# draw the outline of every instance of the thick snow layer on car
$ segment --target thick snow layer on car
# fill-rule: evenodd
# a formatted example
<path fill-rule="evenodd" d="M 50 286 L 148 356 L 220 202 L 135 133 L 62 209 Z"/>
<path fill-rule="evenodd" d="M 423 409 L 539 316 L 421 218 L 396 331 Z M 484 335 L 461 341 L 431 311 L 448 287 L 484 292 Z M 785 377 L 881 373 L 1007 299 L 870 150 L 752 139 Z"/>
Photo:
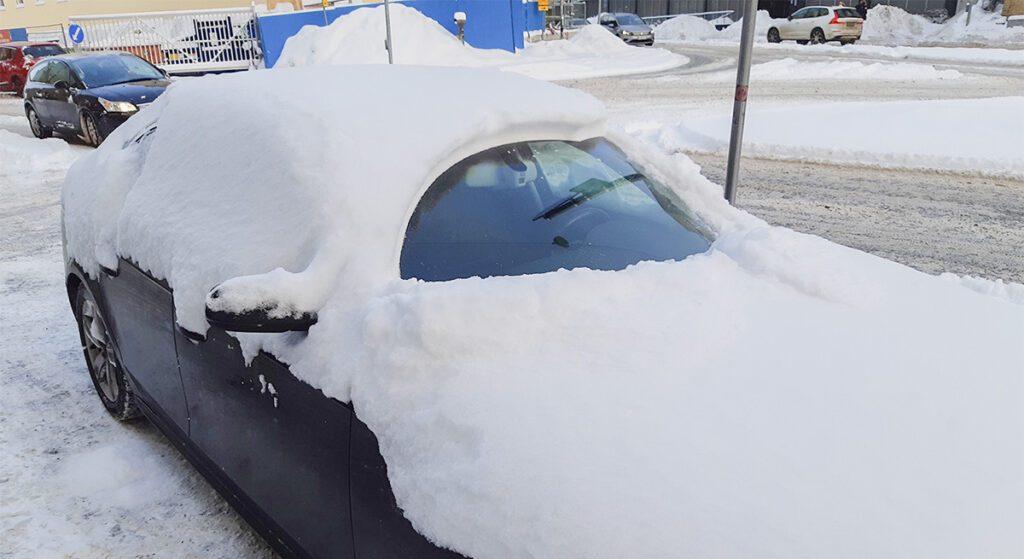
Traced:
<path fill-rule="evenodd" d="M 1024 307 L 992 285 L 968 287 L 806 235 L 770 226 L 729 206 L 693 163 L 612 133 L 611 138 L 719 233 L 711 251 L 676 263 L 643 263 L 618 272 L 582 270 L 432 283 L 398 279 L 396 262 L 407 219 L 430 179 L 470 153 L 505 142 L 543 137 L 572 139 L 601 134 L 601 106 L 589 96 L 503 72 L 365 66 L 257 72 L 181 81 L 71 168 L 64 193 L 69 252 L 93 272 L 123 255 L 170 282 L 180 324 L 200 332 L 206 290 L 231 277 L 224 293 L 242 308 L 274 299 L 320 315 L 308 334 L 240 335 L 248 354 L 264 348 L 286 361 L 297 376 L 335 398 L 349 401 L 378 436 L 398 502 L 417 529 L 436 542 L 476 558 L 763 557 L 1020 557 L 1024 522 L 1024 377 Z M 310 97 L 310 88 L 346 95 Z M 156 133 L 140 137 L 154 120 Z"/>
<path fill-rule="evenodd" d="M 63 196 L 69 254 L 95 275 L 100 267 L 117 268 L 117 255 L 127 256 L 174 287 L 178 322 L 198 332 L 205 332 L 204 302 L 208 291 L 222 280 L 282 269 L 260 279 L 293 285 L 278 311 L 287 313 L 318 308 L 338 273 L 345 270 L 346 290 L 354 291 L 395 275 L 406 220 L 431 179 L 461 159 L 484 148 L 514 141 L 542 138 L 582 139 L 600 135 L 603 110 L 600 103 L 586 94 L 505 72 L 429 67 L 356 66 L 283 69 L 185 80 L 171 86 L 166 94 L 114 132 L 97 151 L 79 160 L 70 170 Z M 221 290 L 222 306 L 261 289 L 243 278 Z M 310 84 L 330 95 L 310 96 Z M 152 136 L 142 134 L 156 121 L 158 129 Z"/>
<path fill-rule="evenodd" d="M 493 67 L 546 80 L 587 78 L 666 70 L 686 63 L 687 58 L 659 49 L 638 49 L 630 47 L 600 26 L 585 27 L 567 41 L 550 41 L 533 44 L 516 53 L 493 49 L 479 49 L 463 44 L 439 24 L 411 7 L 396 4 L 390 8 L 394 48 L 394 63 L 399 64 L 481 67 Z M 361 9 L 339 18 L 327 27 L 306 26 L 287 41 L 276 66 L 281 67 L 332 64 L 383 64 L 388 62 L 386 50 L 382 47 L 385 34 L 385 16 L 383 7 Z"/>
<path fill-rule="evenodd" d="M 914 168 L 981 173 L 992 176 L 1024 177 L 1024 152 L 1020 150 L 1024 137 L 1024 96 L 985 99 L 836 103 L 761 108 L 748 110 L 744 134 L 744 153 L 759 157 L 856 164 L 883 167 Z M 726 153 L 728 146 L 731 114 L 727 113 L 709 115 L 705 112 L 668 126 L 663 122 L 631 122 L 630 129 L 669 152 L 688 151 Z M 931 132 L 940 117 L 944 126 L 957 131 L 957 143 Z M 841 134 L 826 134 L 821 130 L 841 125 Z"/>
<path fill-rule="evenodd" d="M 754 84 L 765 81 L 816 80 L 832 79 L 845 80 L 944 80 L 963 79 L 964 75 L 959 71 L 951 69 L 940 69 L 928 64 L 873 62 L 865 62 L 853 60 L 834 60 L 819 62 L 786 58 L 753 65 L 750 70 L 750 82 Z M 710 73 L 703 78 L 708 81 L 733 81 L 737 78 L 735 70 Z"/>
<path fill-rule="evenodd" d="M 984 10 L 980 2 L 975 2 L 972 9 L 970 25 L 968 25 L 966 12 L 958 15 L 942 23 L 935 23 L 921 16 L 910 14 L 896 6 L 878 5 L 870 10 L 864 24 L 862 39 L 869 42 L 888 45 L 955 44 L 997 45 L 1011 43 L 1024 44 L 1024 28 L 1008 28 L 1005 24 L 1006 19 L 998 11 L 992 12 Z"/>

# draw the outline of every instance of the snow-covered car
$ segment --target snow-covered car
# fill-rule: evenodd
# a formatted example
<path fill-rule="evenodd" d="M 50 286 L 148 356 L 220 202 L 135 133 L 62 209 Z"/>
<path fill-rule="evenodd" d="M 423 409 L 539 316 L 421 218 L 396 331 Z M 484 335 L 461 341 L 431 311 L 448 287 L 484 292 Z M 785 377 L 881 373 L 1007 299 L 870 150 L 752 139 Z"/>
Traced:
<path fill-rule="evenodd" d="M 601 13 L 598 17 L 598 23 L 613 33 L 628 44 L 643 44 L 649 46 L 653 45 L 654 39 L 653 29 L 634 13 Z"/>
<path fill-rule="evenodd" d="M 775 44 L 785 40 L 794 40 L 801 44 L 820 44 L 830 41 L 837 41 L 843 44 L 852 44 L 861 37 L 864 20 L 854 8 L 838 6 L 813 6 L 800 9 L 789 16 L 786 22 L 771 26 L 767 33 L 767 40 Z"/>
<path fill-rule="evenodd" d="M 813 237 L 774 227 L 730 206 L 687 157 L 659 154 L 605 124 L 602 104 L 587 94 L 509 73 L 479 69 L 367 65 L 279 69 L 182 80 L 77 162 L 68 173 L 61 202 L 68 291 L 99 400 L 119 419 L 145 414 L 280 553 L 299 557 L 738 557 L 1017 556 L 1024 511 L 1021 440 L 1022 311 L 1013 302 Z"/>

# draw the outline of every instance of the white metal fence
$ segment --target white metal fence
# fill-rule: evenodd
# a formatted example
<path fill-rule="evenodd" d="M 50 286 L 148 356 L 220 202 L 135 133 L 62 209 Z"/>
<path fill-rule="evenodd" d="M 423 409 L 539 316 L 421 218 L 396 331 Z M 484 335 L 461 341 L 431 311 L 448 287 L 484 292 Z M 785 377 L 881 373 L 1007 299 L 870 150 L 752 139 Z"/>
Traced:
<path fill-rule="evenodd" d="M 259 66 L 262 60 L 255 11 L 250 8 L 227 9 L 91 16 L 70 16 L 70 23 L 79 25 L 82 29 L 81 44 L 71 46 L 86 50 L 119 50 L 133 53 L 172 73 L 188 73 L 244 69 Z"/>

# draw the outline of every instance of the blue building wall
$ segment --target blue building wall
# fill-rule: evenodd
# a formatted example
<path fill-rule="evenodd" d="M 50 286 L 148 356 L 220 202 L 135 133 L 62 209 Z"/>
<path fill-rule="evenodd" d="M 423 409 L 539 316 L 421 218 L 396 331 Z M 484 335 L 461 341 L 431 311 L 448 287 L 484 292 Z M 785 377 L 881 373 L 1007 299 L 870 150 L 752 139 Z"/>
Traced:
<path fill-rule="evenodd" d="M 545 15 L 537 10 L 537 2 L 523 4 L 521 0 L 402 0 L 392 4 L 403 4 L 416 9 L 428 17 L 436 21 L 453 34 L 457 34 L 458 30 L 453 18 L 455 12 L 466 12 L 467 20 L 464 31 L 466 42 L 474 47 L 512 51 L 524 47 L 523 31 L 542 29 Z M 261 16 L 258 20 L 265 64 L 269 68 L 276 63 L 288 38 L 296 34 L 305 25 L 325 26 L 323 10 L 308 10 L 298 12 Z M 328 24 L 357 9 L 378 7 L 382 4 L 342 6 L 326 9 L 326 15 Z M 400 34 L 395 33 L 396 53 L 399 48 Z"/>

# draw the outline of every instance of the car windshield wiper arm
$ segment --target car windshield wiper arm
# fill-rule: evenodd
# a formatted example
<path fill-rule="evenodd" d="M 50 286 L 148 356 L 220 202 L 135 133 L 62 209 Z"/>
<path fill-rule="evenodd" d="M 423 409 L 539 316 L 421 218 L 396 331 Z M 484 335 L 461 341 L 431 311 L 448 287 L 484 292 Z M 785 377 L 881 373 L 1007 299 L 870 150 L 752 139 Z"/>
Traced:
<path fill-rule="evenodd" d="M 592 178 L 570 189 L 574 193 L 533 217 L 533 222 L 542 219 L 550 219 L 602 194 L 623 185 L 646 178 L 641 174 L 636 173 L 618 178 L 612 181 L 608 181 Z"/>
<path fill-rule="evenodd" d="M 162 79 L 155 77 L 136 77 L 138 78 L 133 78 L 108 84 L 109 85 L 114 85 L 134 82 L 139 81 L 147 81 L 157 79 Z"/>

